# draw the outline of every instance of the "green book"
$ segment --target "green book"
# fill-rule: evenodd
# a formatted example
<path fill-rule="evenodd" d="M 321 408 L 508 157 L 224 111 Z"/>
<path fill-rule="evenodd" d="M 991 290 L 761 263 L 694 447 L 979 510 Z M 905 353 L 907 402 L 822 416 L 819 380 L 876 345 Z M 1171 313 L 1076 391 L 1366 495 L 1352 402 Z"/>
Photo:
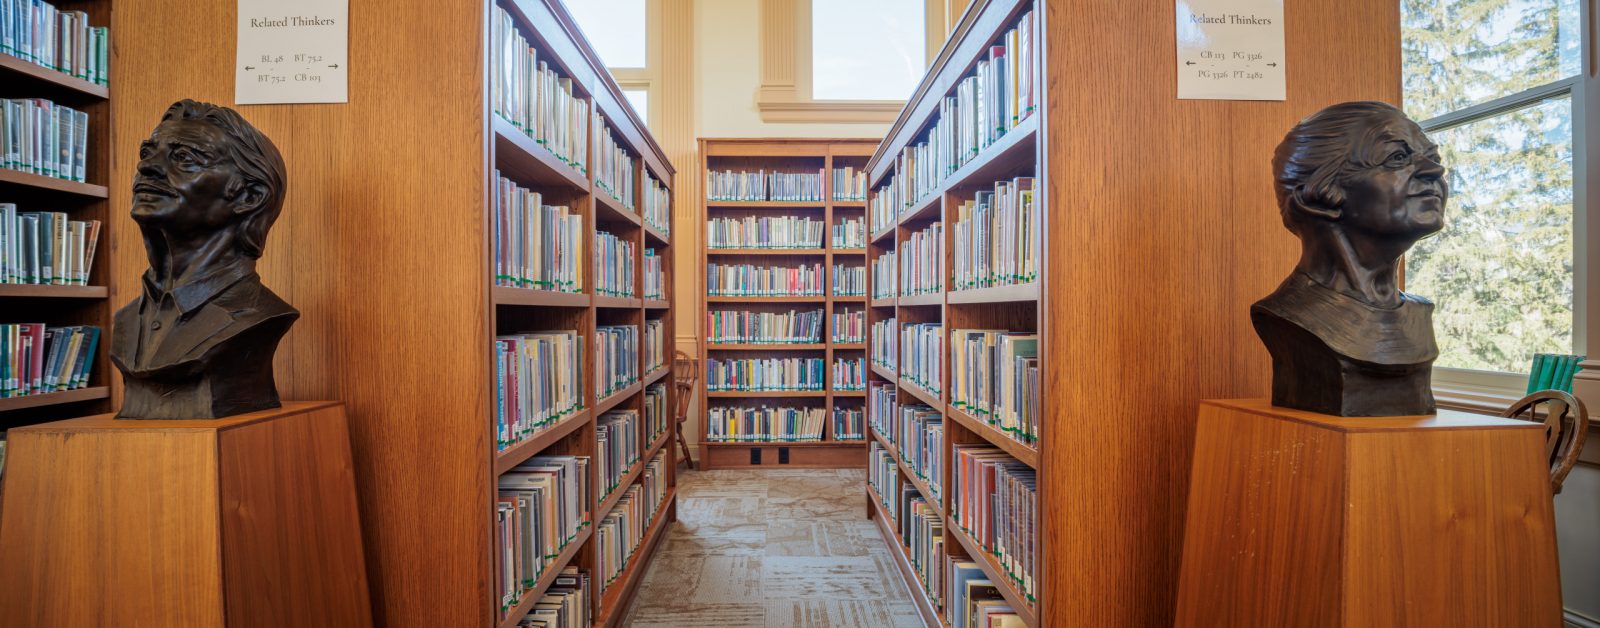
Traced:
<path fill-rule="evenodd" d="M 1547 361 L 1548 354 L 1536 353 L 1533 359 L 1528 376 L 1525 394 L 1531 394 L 1540 388 L 1537 387 L 1538 381 Z"/>
<path fill-rule="evenodd" d="M 1540 370 L 1536 384 L 1532 391 L 1536 391 L 1549 389 L 1554 379 L 1555 372 L 1559 365 L 1559 361 L 1558 356 L 1551 354 L 1539 354 L 1538 357 L 1543 358 L 1542 368 Z"/>

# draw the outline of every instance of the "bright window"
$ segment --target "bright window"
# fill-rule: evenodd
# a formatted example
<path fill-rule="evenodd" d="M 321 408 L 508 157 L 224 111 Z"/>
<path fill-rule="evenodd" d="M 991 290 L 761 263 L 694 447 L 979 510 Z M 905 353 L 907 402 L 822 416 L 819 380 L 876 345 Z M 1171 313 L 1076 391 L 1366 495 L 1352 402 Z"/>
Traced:
<path fill-rule="evenodd" d="M 565 5 L 589 43 L 608 68 L 647 68 L 646 39 L 646 23 L 647 19 L 645 0 L 567 0 Z"/>
<path fill-rule="evenodd" d="M 1575 199 L 1574 154 L 1584 140 L 1574 135 L 1581 50 L 1578 0 L 1402 0 L 1404 106 L 1438 144 L 1449 175 L 1450 195 L 1444 232 L 1417 245 L 1406 259 L 1406 290 L 1435 301 L 1434 325 L 1441 353 L 1435 380 L 1450 381 L 1450 370 L 1527 373 L 1534 353 L 1583 353 L 1576 314 L 1583 289 L 1575 273 L 1577 217 L 1584 209 Z"/>
<path fill-rule="evenodd" d="M 624 89 L 623 94 L 638 115 L 640 119 L 648 125 L 649 116 L 648 115 L 648 101 L 649 93 L 647 89 Z"/>
<path fill-rule="evenodd" d="M 926 71 L 926 31 L 925 0 L 812 0 L 812 99 L 817 100 L 907 100 Z"/>

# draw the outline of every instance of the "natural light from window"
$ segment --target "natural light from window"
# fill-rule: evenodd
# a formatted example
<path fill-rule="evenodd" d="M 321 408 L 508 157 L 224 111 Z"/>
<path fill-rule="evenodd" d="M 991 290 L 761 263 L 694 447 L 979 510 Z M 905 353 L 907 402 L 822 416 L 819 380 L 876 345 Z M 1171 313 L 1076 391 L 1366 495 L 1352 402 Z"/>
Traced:
<path fill-rule="evenodd" d="M 921 79 L 926 67 L 925 22 L 925 0 L 812 0 L 812 99 L 817 100 L 907 100 Z"/>
<path fill-rule="evenodd" d="M 649 92 L 645 89 L 623 89 L 624 95 L 642 121 L 648 126 L 649 117 L 648 114 L 648 103 Z"/>
<path fill-rule="evenodd" d="M 645 68 L 647 63 L 646 50 L 646 13 L 645 0 L 564 0 L 565 5 L 587 40 L 605 65 L 610 68 Z"/>

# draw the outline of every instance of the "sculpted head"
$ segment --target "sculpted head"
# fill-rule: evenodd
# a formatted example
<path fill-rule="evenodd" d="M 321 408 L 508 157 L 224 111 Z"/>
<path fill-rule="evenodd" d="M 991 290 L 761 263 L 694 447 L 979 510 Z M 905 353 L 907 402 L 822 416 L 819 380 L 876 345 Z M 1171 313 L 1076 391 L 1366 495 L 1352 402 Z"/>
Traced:
<path fill-rule="evenodd" d="M 1296 125 L 1278 146 L 1273 159 L 1277 198 L 1285 226 L 1303 240 L 1339 231 L 1355 245 L 1382 243 L 1397 245 L 1400 254 L 1418 240 L 1438 232 L 1443 226 L 1448 189 L 1436 144 L 1427 138 L 1419 126 L 1394 106 L 1377 102 L 1350 102 L 1327 107 Z"/>
<path fill-rule="evenodd" d="M 218 232 L 229 231 L 239 252 L 251 258 L 261 257 L 268 231 L 282 209 L 286 185 L 284 161 L 271 141 L 232 109 L 186 99 L 173 104 L 141 148 L 134 182 L 132 216 L 145 230 L 157 229 L 172 239 L 203 240 Z"/>

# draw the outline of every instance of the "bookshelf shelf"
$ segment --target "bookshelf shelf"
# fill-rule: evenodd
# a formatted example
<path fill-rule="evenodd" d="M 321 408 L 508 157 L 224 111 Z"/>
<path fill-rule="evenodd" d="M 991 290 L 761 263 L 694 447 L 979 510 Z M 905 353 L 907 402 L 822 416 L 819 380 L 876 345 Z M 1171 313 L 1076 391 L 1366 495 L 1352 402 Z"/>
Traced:
<path fill-rule="evenodd" d="M 735 256 L 758 255 L 823 255 L 827 254 L 827 249 L 707 249 L 706 253 L 711 256 Z"/>
<path fill-rule="evenodd" d="M 985 550 L 952 520 L 947 520 L 945 533 L 956 538 L 962 547 L 996 587 L 1018 615 L 1028 626 L 1038 626 L 1037 609 L 1016 588 L 1013 582 L 1004 570 L 996 561 L 991 553 Z"/>
<path fill-rule="evenodd" d="M 871 299 L 870 303 L 871 307 L 880 308 L 892 308 L 896 306 L 896 297 L 885 297 L 883 298 L 877 298 Z"/>
<path fill-rule="evenodd" d="M 614 309 L 641 309 L 643 306 L 643 300 L 635 297 L 622 297 L 599 295 L 594 298 L 594 303 L 597 308 Z"/>
<path fill-rule="evenodd" d="M 942 206 L 942 194 L 940 190 L 936 190 L 914 203 L 911 210 L 901 213 L 897 221 L 899 225 L 903 226 L 920 221 L 938 220 Z"/>
<path fill-rule="evenodd" d="M 827 391 L 707 391 L 706 396 L 713 398 L 790 398 L 813 397 L 827 397 Z"/>
<path fill-rule="evenodd" d="M 602 628 L 613 628 L 621 620 L 628 601 L 642 582 L 646 571 L 645 567 L 664 536 L 667 525 L 673 518 L 670 513 L 675 506 L 675 487 L 669 487 L 661 505 L 654 514 L 639 547 L 623 569 L 600 598 L 595 625 Z"/>
<path fill-rule="evenodd" d="M 618 391 L 614 392 L 597 402 L 594 414 L 597 417 L 613 409 L 633 395 L 638 394 L 642 389 L 642 385 L 636 382 Z"/>
<path fill-rule="evenodd" d="M 946 177 L 942 189 L 946 191 L 952 191 L 971 184 L 986 184 L 1007 177 L 1020 170 L 1032 171 L 1037 155 L 1036 140 L 1039 122 L 1039 116 L 1031 116 L 1020 123 L 984 150 L 979 156 Z"/>
<path fill-rule="evenodd" d="M 892 444 L 888 438 L 869 427 L 872 438 L 891 454 L 901 475 L 908 481 L 913 484 L 925 500 L 932 506 L 942 519 L 946 517 L 946 512 L 940 499 L 937 498 L 925 480 L 915 473 L 896 447 Z"/>
<path fill-rule="evenodd" d="M 109 88 L 6 54 L 0 54 L 0 78 L 7 84 L 14 82 L 26 85 L 29 93 L 59 101 L 69 105 L 85 100 L 105 100 L 109 98 Z"/>
<path fill-rule="evenodd" d="M 647 387 L 668 375 L 671 371 L 671 367 L 666 365 L 658 367 L 644 376 L 643 381 L 643 386 Z"/>
<path fill-rule="evenodd" d="M 836 255 L 862 255 L 868 251 L 864 248 L 835 248 L 830 251 Z"/>
<path fill-rule="evenodd" d="M 6 187 L 13 187 L 67 194 L 90 199 L 107 199 L 110 193 L 105 186 L 88 183 L 78 182 L 8 169 L 0 169 L 0 192 L 4 192 Z M 0 55 L 1 59 L 6 55 Z"/>
<path fill-rule="evenodd" d="M 561 420 L 544 430 L 497 453 L 495 457 L 495 476 L 501 475 L 569 435 L 574 431 L 590 423 L 592 417 L 586 408 Z"/>
<path fill-rule="evenodd" d="M 864 350 L 868 347 L 863 343 L 843 343 L 835 342 L 832 346 L 833 349 L 838 350 Z"/>
<path fill-rule="evenodd" d="M 106 299 L 108 295 L 108 289 L 104 286 L 72 286 L 0 284 L 0 298 L 39 298 L 62 299 Z"/>
<path fill-rule="evenodd" d="M 706 209 L 824 209 L 829 203 L 822 201 L 715 201 L 707 200 Z"/>
<path fill-rule="evenodd" d="M 517 605 L 500 617 L 497 624 L 498 628 L 515 628 L 520 621 L 534 606 L 559 576 L 560 572 L 571 563 L 588 542 L 593 532 L 594 527 L 592 519 L 588 524 L 581 528 L 578 533 L 543 571 L 533 587 L 523 593 Z"/>
<path fill-rule="evenodd" d="M 864 445 L 864 441 L 860 440 L 848 441 L 831 440 L 793 441 L 784 441 L 775 440 L 771 441 L 707 441 L 703 444 L 709 447 L 745 448 L 754 447 L 858 447 Z"/>
<path fill-rule="evenodd" d="M 866 208 L 866 200 L 842 200 L 837 199 L 830 201 L 830 204 L 837 208 Z"/>
<path fill-rule="evenodd" d="M 943 304 L 944 295 L 940 293 L 928 293 L 908 296 L 901 296 L 897 298 L 897 304 L 902 307 L 938 306 Z"/>
<path fill-rule="evenodd" d="M 597 513 L 596 521 L 608 514 L 618 503 L 628 487 L 632 485 L 637 480 L 653 457 L 670 439 L 670 432 L 666 432 L 656 439 L 622 477 L 616 487 L 602 497 L 595 512 Z"/>
<path fill-rule="evenodd" d="M 866 397 L 866 390 L 832 390 L 830 392 L 833 397 Z"/>
<path fill-rule="evenodd" d="M 1039 454 L 1037 449 L 1011 437 L 997 427 L 993 426 L 950 404 L 946 404 L 945 411 L 946 416 L 955 420 L 968 430 L 977 434 L 990 443 L 1004 450 L 1019 461 L 1037 470 L 1039 466 Z"/>
<path fill-rule="evenodd" d="M 643 306 L 645 310 L 665 310 L 671 307 L 670 301 L 653 299 L 645 299 Z"/>
<path fill-rule="evenodd" d="M 819 351 L 828 349 L 827 344 L 773 344 L 751 343 L 707 343 L 708 350 L 721 351 L 770 351 L 774 350 L 787 351 Z"/>
<path fill-rule="evenodd" d="M 946 301 L 951 304 L 973 304 L 1038 301 L 1039 291 L 1037 283 L 1024 284 L 1000 286 L 952 291 L 946 293 Z"/>
<path fill-rule="evenodd" d="M 644 223 L 639 215 L 625 208 L 621 203 L 607 192 L 596 187 L 593 196 L 595 200 L 596 220 L 601 223 L 620 223 L 635 226 L 640 226 Z"/>
<path fill-rule="evenodd" d="M 491 113 L 494 138 L 494 161 L 496 166 L 506 176 L 524 185 L 544 186 L 586 193 L 590 190 L 589 177 L 564 163 L 552 153 L 510 122 Z"/>
<path fill-rule="evenodd" d="M 648 224 L 642 224 L 646 237 L 646 241 L 647 245 L 652 244 L 663 246 L 670 246 L 670 238 L 667 234 Z"/>
<path fill-rule="evenodd" d="M 584 308 L 590 306 L 590 296 L 585 293 L 567 293 L 500 286 L 492 286 L 492 299 L 495 305 Z"/>
<path fill-rule="evenodd" d="M 905 581 L 919 615 L 925 626 L 948 628 L 948 624 L 938 612 L 922 586 L 910 559 L 909 548 L 899 542 L 897 534 L 893 530 L 894 521 L 889 517 L 876 493 L 869 486 L 866 491 L 871 512 L 870 516 L 876 523 L 876 527 L 886 543 L 890 545 L 892 560 Z"/>
<path fill-rule="evenodd" d="M 848 303 L 866 303 L 867 297 L 863 295 L 834 295 L 827 298 L 833 302 Z"/>
<path fill-rule="evenodd" d="M 893 240 L 896 233 L 896 225 L 890 225 L 882 231 L 872 234 L 869 239 L 870 243 L 875 244 L 888 239 L 890 247 L 894 244 Z"/>
<path fill-rule="evenodd" d="M 890 369 L 879 364 L 869 362 L 871 371 L 880 378 L 891 383 L 898 383 L 898 376 Z"/>
<path fill-rule="evenodd" d="M 787 296 L 726 296 L 719 295 L 706 297 L 707 303 L 820 303 L 826 301 L 830 298 L 823 295 Z"/>
<path fill-rule="evenodd" d="M 110 396 L 110 389 L 106 386 L 95 386 L 80 389 L 36 395 L 30 395 L 0 399 L 0 412 L 4 412 L 34 408 L 38 408 L 106 399 Z"/>

